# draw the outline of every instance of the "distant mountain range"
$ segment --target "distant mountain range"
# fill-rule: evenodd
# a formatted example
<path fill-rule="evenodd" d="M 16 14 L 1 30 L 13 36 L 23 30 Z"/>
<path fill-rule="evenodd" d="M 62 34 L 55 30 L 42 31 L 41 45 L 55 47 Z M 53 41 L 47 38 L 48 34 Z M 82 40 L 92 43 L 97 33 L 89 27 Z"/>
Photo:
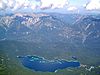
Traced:
<path fill-rule="evenodd" d="M 87 15 L 69 14 L 43 14 L 45 13 L 37 14 L 25 14 L 18 13 L 9 15 L 1 16 L 0 17 L 0 41 L 5 40 L 13 40 L 29 42 L 39 42 L 37 43 L 46 42 L 69 42 L 75 44 L 80 44 L 85 45 L 96 46 L 100 45 L 100 15 Z"/>

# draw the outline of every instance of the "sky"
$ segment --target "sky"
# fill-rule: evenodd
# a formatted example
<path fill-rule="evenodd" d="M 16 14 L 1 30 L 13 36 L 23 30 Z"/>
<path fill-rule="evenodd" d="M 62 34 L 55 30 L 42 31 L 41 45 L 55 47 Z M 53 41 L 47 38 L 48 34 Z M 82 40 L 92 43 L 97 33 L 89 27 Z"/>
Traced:
<path fill-rule="evenodd" d="M 75 13 L 90 12 L 100 12 L 100 0 L 0 0 L 0 11 L 1 13 L 5 12 L 9 13 L 10 12 L 55 12 L 66 13 L 70 12 L 71 13 Z"/>

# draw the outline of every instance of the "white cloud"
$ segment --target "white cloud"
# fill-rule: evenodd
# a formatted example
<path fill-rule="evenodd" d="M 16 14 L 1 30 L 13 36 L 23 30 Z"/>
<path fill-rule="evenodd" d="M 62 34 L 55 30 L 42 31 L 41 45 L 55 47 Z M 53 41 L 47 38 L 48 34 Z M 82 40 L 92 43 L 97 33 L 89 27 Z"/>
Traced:
<path fill-rule="evenodd" d="M 33 9 L 33 10 L 38 8 L 41 9 L 45 10 L 48 9 L 62 8 L 64 7 L 64 6 L 68 4 L 68 0 L 0 0 L 0 9 L 1 9 L 5 10 L 5 5 L 7 9 L 8 8 L 12 10 L 12 11 L 16 11 L 21 9 L 30 8 L 28 9 Z"/>
<path fill-rule="evenodd" d="M 0 4 L 0 8 L 3 8 L 3 5 L 1 1 Z"/>
<path fill-rule="evenodd" d="M 66 10 L 70 11 L 73 11 L 77 10 L 77 7 L 73 6 L 70 7 Z"/>
<path fill-rule="evenodd" d="M 39 9 L 44 10 L 49 9 L 64 8 L 68 8 L 65 10 L 72 11 L 79 11 L 80 10 L 81 12 L 82 7 L 84 8 L 85 6 L 86 10 L 100 10 L 100 0 L 86 0 L 88 1 L 84 0 L 85 2 L 81 2 L 84 3 L 84 5 L 82 6 L 79 6 L 82 4 L 77 5 L 73 3 L 70 2 L 70 0 L 0 0 L 0 12 L 2 10 L 6 10 L 7 11 L 8 10 L 13 11 L 22 10 L 26 9 L 24 10 L 29 9 L 30 11 L 30 9 L 34 10 L 35 9 L 39 10 L 37 9 L 41 10 Z M 85 4 L 87 2 L 90 1 L 88 4 Z"/>
<path fill-rule="evenodd" d="M 52 6 L 52 9 L 57 8 L 63 8 L 67 3 L 68 5 L 68 1 L 66 0 L 41 0 L 41 8 L 49 7 Z"/>
<path fill-rule="evenodd" d="M 0 0 L 0 10 L 5 10 L 6 9 L 6 5 L 4 1 L 2 0 Z"/>
<path fill-rule="evenodd" d="M 15 4 L 14 0 L 8 0 L 7 6 L 11 8 L 15 7 L 14 6 L 14 2 Z"/>
<path fill-rule="evenodd" d="M 86 9 L 89 10 L 100 10 L 100 0 L 92 0 L 87 4 Z"/>
<path fill-rule="evenodd" d="M 29 8 L 30 9 L 34 9 L 32 10 L 36 9 L 36 7 L 40 5 L 40 2 L 35 0 L 29 0 L 31 1 L 27 0 L 16 0 L 15 5 L 15 7 L 14 5 L 12 11 L 13 9 L 13 11 L 21 9 Z"/>
<path fill-rule="evenodd" d="M 40 9 L 41 2 L 40 1 L 32 0 L 31 2 L 30 0 L 29 7 L 34 10 L 35 8 L 36 10 L 38 6 Z"/>
<path fill-rule="evenodd" d="M 8 1 L 7 6 L 13 10 L 13 11 L 18 10 L 22 8 L 29 8 L 33 9 L 33 10 L 37 8 L 37 7 L 41 9 L 51 9 L 58 8 L 62 8 L 69 3 L 68 2 L 67 0 L 6 0 Z"/>
<path fill-rule="evenodd" d="M 28 4 L 27 0 L 15 0 L 15 7 L 14 5 L 12 10 L 14 11 L 15 10 L 19 10 L 17 9 L 23 8 L 27 6 L 28 6 Z M 27 2 L 27 3 L 26 4 L 26 2 Z"/>

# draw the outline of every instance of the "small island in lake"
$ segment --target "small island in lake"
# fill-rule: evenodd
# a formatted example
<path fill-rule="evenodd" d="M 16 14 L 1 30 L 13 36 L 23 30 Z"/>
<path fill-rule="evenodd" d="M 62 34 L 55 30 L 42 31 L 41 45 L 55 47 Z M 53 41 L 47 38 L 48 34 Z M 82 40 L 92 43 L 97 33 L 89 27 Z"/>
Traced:
<path fill-rule="evenodd" d="M 26 67 L 35 71 L 49 72 L 55 72 L 60 69 L 64 69 L 70 67 L 79 67 L 80 65 L 81 64 L 77 61 L 69 61 L 61 59 L 62 60 L 58 59 L 52 60 L 48 60 L 42 57 L 37 56 L 33 56 L 30 55 L 26 56 L 17 56 L 21 61 L 22 64 Z"/>

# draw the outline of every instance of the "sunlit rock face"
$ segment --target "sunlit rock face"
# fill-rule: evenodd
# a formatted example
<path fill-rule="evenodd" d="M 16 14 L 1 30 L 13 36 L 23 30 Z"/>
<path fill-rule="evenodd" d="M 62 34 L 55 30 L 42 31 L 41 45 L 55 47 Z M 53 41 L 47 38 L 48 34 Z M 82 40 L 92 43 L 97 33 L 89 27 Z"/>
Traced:
<path fill-rule="evenodd" d="M 48 60 L 42 57 L 36 56 L 17 56 L 20 60 L 23 65 L 28 68 L 36 71 L 49 72 L 55 72 L 60 69 L 63 69 L 71 67 L 79 67 L 80 65 L 81 64 L 77 61 L 71 61 L 61 60 L 63 59 L 59 60 L 61 59 L 52 60 Z"/>

